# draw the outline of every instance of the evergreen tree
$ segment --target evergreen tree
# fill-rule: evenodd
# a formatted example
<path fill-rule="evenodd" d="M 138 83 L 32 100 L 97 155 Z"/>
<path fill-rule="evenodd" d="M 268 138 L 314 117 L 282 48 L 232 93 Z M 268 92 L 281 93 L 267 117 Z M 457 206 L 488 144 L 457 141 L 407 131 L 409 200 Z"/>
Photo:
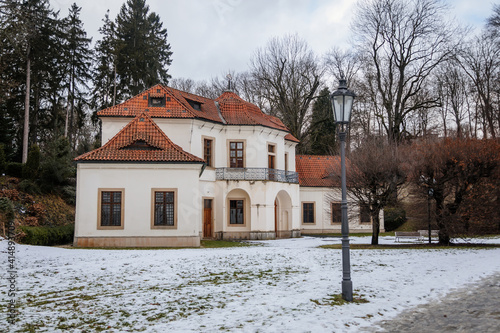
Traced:
<path fill-rule="evenodd" d="M 116 67 L 119 78 L 119 94 L 124 98 L 130 97 L 157 83 L 167 84 L 170 77 L 167 67 L 171 64 L 171 57 L 170 44 L 167 43 L 167 30 L 164 28 L 159 16 L 153 12 L 149 13 L 149 6 L 146 5 L 145 0 L 128 0 L 122 7 L 116 19 L 116 37 L 118 42 L 115 51 L 117 56 L 116 61 Z"/>
<path fill-rule="evenodd" d="M 92 115 L 92 121 L 95 125 L 98 120 L 96 114 L 98 110 L 106 108 L 115 104 L 116 80 L 116 30 L 114 22 L 109 17 L 109 10 L 108 10 L 103 21 L 103 26 L 99 28 L 102 38 L 101 40 L 97 41 L 94 54 L 95 58 L 94 63 L 93 86 L 91 102 L 91 107 L 94 111 Z"/>
<path fill-rule="evenodd" d="M 320 93 L 318 99 L 314 102 L 312 110 L 312 117 L 311 146 L 310 153 L 314 155 L 329 155 L 334 153 L 336 140 L 336 127 L 333 116 L 329 89 L 325 87 Z"/>
<path fill-rule="evenodd" d="M 37 90 L 32 88 L 32 68 L 36 65 L 43 67 L 44 54 L 50 46 L 50 31 L 54 29 L 53 25 L 56 18 L 55 14 L 49 5 L 48 0 L 27 0 L 21 1 L 9 0 L 5 0 L 2 7 L 3 17 L 6 23 L 3 27 L 5 39 L 10 45 L 16 55 L 23 63 L 25 69 L 24 106 L 24 111 L 22 143 L 22 161 L 26 162 L 28 155 L 28 149 L 30 126 L 30 110 L 37 116 L 36 110 L 40 107 L 39 99 L 41 95 L 40 89 Z M 32 96 L 32 92 L 35 99 L 33 108 L 29 107 Z M 39 76 L 33 76 L 33 81 L 41 79 Z M 35 116 L 34 125 L 36 127 L 37 120 Z"/>
<path fill-rule="evenodd" d="M 87 38 L 87 34 L 83 28 L 83 24 L 79 17 L 81 9 L 74 2 L 69 10 L 69 14 L 64 20 L 64 30 L 66 38 L 66 44 L 64 49 L 66 73 L 65 83 L 68 94 L 68 103 L 66 117 L 65 132 L 65 136 L 69 137 L 70 144 L 74 147 L 75 143 L 74 139 L 77 129 L 82 126 L 75 126 L 75 111 L 79 111 L 77 114 L 80 124 L 85 116 L 82 107 L 76 109 L 76 105 L 87 105 L 86 94 L 88 87 L 87 83 L 92 79 L 90 70 L 92 61 L 92 52 L 90 48 L 91 39 Z"/>

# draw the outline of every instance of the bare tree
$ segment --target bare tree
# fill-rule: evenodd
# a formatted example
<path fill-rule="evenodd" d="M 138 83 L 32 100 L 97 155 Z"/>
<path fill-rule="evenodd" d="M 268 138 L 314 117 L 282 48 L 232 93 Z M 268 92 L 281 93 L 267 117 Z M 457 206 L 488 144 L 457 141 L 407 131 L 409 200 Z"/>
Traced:
<path fill-rule="evenodd" d="M 497 108 L 494 107 L 495 101 L 499 99 L 500 93 L 500 86 L 499 82 L 500 72 L 500 36 L 494 32 L 486 30 L 480 35 L 474 38 L 466 44 L 460 52 L 458 57 L 459 63 L 472 82 L 480 103 L 481 116 L 484 122 L 483 133 L 486 138 L 488 134 L 495 139 L 497 136 L 498 128 L 500 124 L 500 114 Z"/>
<path fill-rule="evenodd" d="M 411 113 L 420 109 L 428 109 L 439 105 L 438 96 L 421 93 L 435 67 L 450 57 L 453 47 L 450 42 L 457 33 L 457 28 L 450 28 L 450 24 L 444 20 L 446 12 L 446 7 L 436 0 L 378 0 L 372 1 L 364 0 L 359 3 L 357 13 L 352 25 L 356 44 L 362 55 L 370 59 L 370 67 L 364 78 L 374 81 L 366 85 L 371 86 L 372 102 L 378 105 L 375 109 L 380 120 L 390 140 L 400 142 L 405 136 L 405 119 Z"/>
<path fill-rule="evenodd" d="M 456 137 L 462 137 L 463 133 L 462 124 L 466 115 L 468 107 L 467 94 L 468 96 L 468 84 L 466 75 L 461 68 L 454 63 L 448 63 L 440 68 L 439 69 L 436 74 L 436 88 L 440 96 L 441 102 L 440 111 L 443 121 L 445 137 L 447 137 L 447 117 L 449 113 L 452 118 L 456 127 Z"/>
<path fill-rule="evenodd" d="M 361 66 L 361 59 L 359 55 L 352 50 L 342 50 L 338 47 L 334 47 L 329 51 L 328 51 L 324 57 L 324 62 L 327 72 L 334 77 L 336 82 L 342 78 L 346 79 L 348 84 L 352 84 L 356 79 L 356 75 L 359 70 Z"/>
<path fill-rule="evenodd" d="M 169 86 L 175 89 L 183 91 L 190 93 L 194 93 L 196 85 L 197 85 L 195 81 L 191 79 L 181 78 L 174 78 L 169 81 Z"/>
<path fill-rule="evenodd" d="M 406 172 L 403 166 L 403 157 L 397 146 L 382 139 L 382 137 L 374 137 L 369 140 L 365 141 L 363 145 L 351 153 L 350 158 L 350 168 L 348 168 L 348 195 L 355 200 L 369 208 L 371 217 L 373 230 L 371 243 L 375 245 L 378 244 L 378 238 L 380 230 L 380 213 L 385 207 L 394 202 L 399 190 L 406 180 Z"/>
<path fill-rule="evenodd" d="M 321 83 L 323 71 L 318 64 L 318 60 L 305 41 L 301 39 L 296 35 L 288 35 L 281 38 L 272 38 L 265 48 L 258 49 L 251 61 L 251 74 L 258 83 L 261 89 L 268 92 L 270 113 L 279 117 L 295 137 L 301 140 L 306 138 L 309 130 L 310 106 Z"/>

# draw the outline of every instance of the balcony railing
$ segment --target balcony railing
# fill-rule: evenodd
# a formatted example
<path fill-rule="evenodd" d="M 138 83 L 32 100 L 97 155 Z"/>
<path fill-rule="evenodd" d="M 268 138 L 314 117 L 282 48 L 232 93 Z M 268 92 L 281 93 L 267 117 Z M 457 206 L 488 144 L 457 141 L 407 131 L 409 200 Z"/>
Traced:
<path fill-rule="evenodd" d="M 275 169 L 265 168 L 216 168 L 216 180 L 230 180 L 267 181 L 271 181 L 291 183 L 298 183 L 299 181 L 298 173 L 293 171 L 288 171 Z"/>

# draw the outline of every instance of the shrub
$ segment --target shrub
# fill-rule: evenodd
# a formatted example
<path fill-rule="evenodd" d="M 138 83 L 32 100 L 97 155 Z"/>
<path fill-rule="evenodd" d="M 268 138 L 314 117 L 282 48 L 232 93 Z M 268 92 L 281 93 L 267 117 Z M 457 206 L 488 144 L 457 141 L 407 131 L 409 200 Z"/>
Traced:
<path fill-rule="evenodd" d="M 33 180 L 29 179 L 24 179 L 18 185 L 20 190 L 26 193 L 34 195 L 39 194 L 41 194 L 41 191 L 39 187 Z"/>
<path fill-rule="evenodd" d="M 7 162 L 7 167 L 6 174 L 12 177 L 21 178 L 22 176 L 23 163 L 13 162 L 9 162 L 8 164 Z"/>
<path fill-rule="evenodd" d="M 33 245 L 37 245 L 48 246 L 66 244 L 73 242 L 74 230 L 74 225 L 72 224 L 70 225 L 48 227 L 50 226 L 36 226 L 38 227 L 21 226 L 20 228 L 23 233 L 23 235 L 20 240 L 23 243 Z"/>
<path fill-rule="evenodd" d="M 404 209 L 403 208 L 395 207 L 388 207 L 384 209 L 384 216 L 385 230 L 388 231 L 392 231 L 398 228 L 406 222 L 406 213 Z"/>

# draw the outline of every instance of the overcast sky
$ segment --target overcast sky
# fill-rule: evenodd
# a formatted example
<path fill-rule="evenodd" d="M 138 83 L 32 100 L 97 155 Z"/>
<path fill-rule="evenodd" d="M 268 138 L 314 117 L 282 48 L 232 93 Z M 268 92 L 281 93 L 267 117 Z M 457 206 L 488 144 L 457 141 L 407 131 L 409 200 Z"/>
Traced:
<path fill-rule="evenodd" d="M 250 59 L 257 48 L 265 46 L 269 39 L 276 36 L 282 36 L 288 33 L 296 33 L 307 41 L 310 47 L 320 56 L 334 46 L 346 48 L 349 42 L 349 26 L 356 0 L 146 0 L 151 10 L 159 15 L 168 32 L 168 38 L 173 54 L 169 73 L 174 77 L 190 78 L 194 80 L 207 80 L 230 70 L 240 72 L 248 70 Z M 93 43 L 100 38 L 98 31 L 107 9 L 110 9 L 110 17 L 114 19 L 125 0 L 49 0 L 55 10 L 60 10 L 60 16 L 67 16 L 69 7 L 75 2 L 81 7 L 81 19 L 89 36 L 93 38 Z M 451 4 L 450 18 L 454 17 L 462 23 L 481 28 L 492 12 L 493 0 L 445 0 Z"/>

